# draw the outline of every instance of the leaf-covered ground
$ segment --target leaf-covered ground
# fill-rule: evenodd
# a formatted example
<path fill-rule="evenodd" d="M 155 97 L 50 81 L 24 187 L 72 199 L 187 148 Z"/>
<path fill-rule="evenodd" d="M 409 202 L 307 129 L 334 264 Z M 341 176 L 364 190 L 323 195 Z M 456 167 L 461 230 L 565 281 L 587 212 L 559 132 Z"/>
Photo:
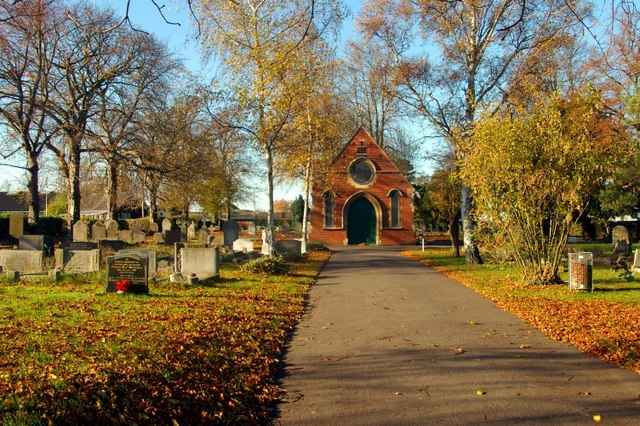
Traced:
<path fill-rule="evenodd" d="M 470 287 L 483 296 L 495 302 L 501 308 L 510 312 L 541 330 L 551 338 L 569 342 L 584 352 L 601 358 L 611 363 L 640 372 L 640 282 L 625 282 L 617 272 L 605 267 L 594 270 L 594 293 L 569 291 L 567 285 L 534 286 L 521 284 L 514 268 L 496 265 L 465 265 L 464 258 L 455 259 L 450 256 L 450 251 L 431 249 L 424 252 L 418 251 L 404 252 L 409 256 L 424 262 L 450 277 Z"/>
<path fill-rule="evenodd" d="M 212 285 L 190 286 L 165 282 L 150 285 L 151 296 L 106 294 L 104 282 L 77 282 L 62 284 L 0 284 L 0 424 L 10 425 L 65 424 L 262 424 L 268 420 L 270 408 L 279 395 L 275 379 L 280 355 L 289 334 L 302 314 L 307 289 L 330 254 L 326 252 L 310 252 L 307 262 L 295 263 L 288 276 L 280 277 L 250 275 L 231 265 L 222 269 L 220 282 Z"/>

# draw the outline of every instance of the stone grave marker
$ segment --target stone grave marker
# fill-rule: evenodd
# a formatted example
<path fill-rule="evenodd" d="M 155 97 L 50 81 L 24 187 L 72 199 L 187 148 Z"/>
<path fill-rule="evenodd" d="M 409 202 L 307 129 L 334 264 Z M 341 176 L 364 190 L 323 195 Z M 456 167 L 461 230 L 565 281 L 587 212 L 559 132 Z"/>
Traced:
<path fill-rule="evenodd" d="M 275 242 L 275 250 L 277 254 L 281 254 L 300 255 L 302 254 L 302 241 L 295 239 L 289 239 L 285 240 L 280 240 Z"/>
<path fill-rule="evenodd" d="M 238 239 L 239 233 L 239 225 L 233 220 L 229 220 L 223 224 L 222 228 L 224 235 L 224 246 L 232 246 L 234 241 Z"/>
<path fill-rule="evenodd" d="M 27 273 L 40 272 L 44 270 L 44 252 L 39 250 L 0 250 L 0 266 L 3 271 L 17 271 Z"/>
<path fill-rule="evenodd" d="M 268 229 L 263 228 L 261 232 L 262 236 L 262 243 L 261 254 L 266 255 L 270 255 L 270 248 L 269 235 L 270 233 Z"/>
<path fill-rule="evenodd" d="M 133 231 L 129 230 L 119 230 L 118 233 L 118 239 L 128 244 L 132 244 L 133 242 Z"/>
<path fill-rule="evenodd" d="M 118 240 L 112 240 L 106 239 L 108 240 L 101 240 L 99 243 L 99 248 L 104 252 L 114 253 L 121 250 L 125 248 L 126 245 L 125 242 Z"/>
<path fill-rule="evenodd" d="M 159 232 L 159 227 L 157 223 L 153 222 L 149 224 L 149 232 L 151 233 L 155 233 Z"/>
<path fill-rule="evenodd" d="M 144 257 L 148 259 L 148 271 L 149 275 L 154 276 L 157 272 L 157 252 L 153 249 L 137 249 L 125 249 L 118 252 L 118 255 L 132 255 L 137 256 Z"/>
<path fill-rule="evenodd" d="M 162 220 L 162 232 L 170 231 L 172 228 L 172 223 L 170 219 L 166 218 Z"/>
<path fill-rule="evenodd" d="M 164 244 L 165 242 L 165 238 L 163 233 L 159 232 L 155 232 L 153 235 L 153 238 L 154 244 L 159 245 Z"/>
<path fill-rule="evenodd" d="M 101 253 L 99 249 L 87 250 L 77 250 L 64 248 L 66 249 L 56 249 L 54 254 L 55 260 L 55 265 L 56 269 L 61 270 L 79 273 L 98 272 L 100 268 Z"/>
<path fill-rule="evenodd" d="M 224 237 L 221 235 L 215 235 L 211 243 L 213 246 L 220 247 L 224 245 Z"/>
<path fill-rule="evenodd" d="M 285 234 L 287 234 L 291 231 L 291 227 L 288 221 L 283 221 L 281 227 L 281 232 Z"/>
<path fill-rule="evenodd" d="M 133 243 L 138 244 L 144 243 L 146 240 L 146 234 L 144 231 L 140 230 L 136 230 L 132 231 L 132 239 Z"/>
<path fill-rule="evenodd" d="M 79 219 L 73 226 L 73 241 L 81 242 L 85 242 L 90 241 L 89 227 L 86 223 Z"/>
<path fill-rule="evenodd" d="M 124 280 L 130 280 L 132 284 L 129 292 L 137 294 L 149 294 L 148 281 L 148 260 L 145 256 L 129 255 L 122 255 L 118 254 L 116 255 L 107 257 L 106 262 L 107 267 L 106 271 L 107 281 L 106 292 L 116 292 L 116 286 L 119 281 Z"/>
<path fill-rule="evenodd" d="M 624 253 L 628 252 L 631 241 L 630 240 L 628 229 L 624 225 L 619 225 L 614 227 L 612 231 L 612 243 L 614 250 L 614 252 L 618 253 L 622 253 L 622 249 L 626 248 Z M 626 245 L 623 248 L 623 244 L 619 244 L 621 240 L 624 241 Z M 618 246 L 618 249 L 615 248 Z"/>
<path fill-rule="evenodd" d="M 168 231 L 164 231 L 164 236 L 165 244 L 169 245 L 173 245 L 173 244 L 182 242 L 182 234 L 180 230 L 166 230 Z"/>
<path fill-rule="evenodd" d="M 106 232 L 106 237 L 112 239 L 116 239 L 118 238 L 118 234 L 119 226 L 117 221 L 111 219 L 106 221 L 105 220 L 104 226 L 105 224 Z"/>
<path fill-rule="evenodd" d="M 91 233 L 93 241 L 98 241 L 106 238 L 107 234 L 105 224 L 101 221 L 97 221 L 92 224 L 91 229 Z"/>
<path fill-rule="evenodd" d="M 179 227 L 181 234 L 181 241 L 188 241 L 187 238 L 187 226 L 185 223 L 181 223 L 179 226 Z"/>
<path fill-rule="evenodd" d="M 70 243 L 66 244 L 64 248 L 67 248 L 73 250 L 91 250 L 99 248 L 99 243 L 95 242 L 68 242 Z"/>
<path fill-rule="evenodd" d="M 187 241 L 191 241 L 196 239 L 197 237 L 196 235 L 197 227 L 196 223 L 192 221 L 189 225 L 187 229 Z"/>
<path fill-rule="evenodd" d="M 54 241 L 52 237 L 41 235 L 23 235 L 19 240 L 18 248 L 21 250 L 44 250 L 50 254 L 54 244 Z"/>
<path fill-rule="evenodd" d="M 220 263 L 219 256 L 219 248 L 215 247 L 208 248 L 188 247 L 184 247 L 180 249 L 180 271 L 183 276 L 187 276 L 194 274 L 201 279 L 205 279 L 219 274 L 219 267 Z"/>
<path fill-rule="evenodd" d="M 247 227 L 247 231 L 249 235 L 255 235 L 256 233 L 256 226 L 254 222 L 249 222 Z"/>
<path fill-rule="evenodd" d="M 204 227 L 197 231 L 197 238 L 198 242 L 206 244 L 208 244 L 210 235 L 208 230 Z"/>
<path fill-rule="evenodd" d="M 24 221 L 22 213 L 11 213 L 9 216 L 9 235 L 15 238 L 19 238 L 24 235 Z"/>
<path fill-rule="evenodd" d="M 236 239 L 233 243 L 233 251 L 236 252 L 244 252 L 249 253 L 254 251 L 254 244 L 252 240 L 240 238 L 241 239 Z"/>

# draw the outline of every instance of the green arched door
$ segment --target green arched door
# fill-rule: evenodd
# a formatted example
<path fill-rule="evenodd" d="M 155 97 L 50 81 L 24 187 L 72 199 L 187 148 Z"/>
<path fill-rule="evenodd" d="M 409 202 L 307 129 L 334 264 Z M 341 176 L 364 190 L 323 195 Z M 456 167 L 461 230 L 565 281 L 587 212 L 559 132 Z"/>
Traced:
<path fill-rule="evenodd" d="M 359 198 L 353 202 L 349 208 L 348 215 L 347 236 L 349 245 L 355 245 L 364 243 L 369 244 L 376 244 L 376 227 L 377 221 L 375 209 L 371 202 L 365 198 Z"/>

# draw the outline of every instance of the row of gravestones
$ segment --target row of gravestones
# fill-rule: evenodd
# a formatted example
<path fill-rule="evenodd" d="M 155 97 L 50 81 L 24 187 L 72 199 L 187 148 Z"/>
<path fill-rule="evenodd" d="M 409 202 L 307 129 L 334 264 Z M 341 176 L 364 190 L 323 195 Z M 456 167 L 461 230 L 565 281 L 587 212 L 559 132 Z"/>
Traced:
<path fill-rule="evenodd" d="M 90 225 L 80 220 L 73 225 L 73 242 L 85 242 L 94 241 L 96 242 L 107 239 L 114 240 L 120 240 L 131 244 L 144 242 L 146 239 L 146 233 L 132 224 L 131 229 L 125 230 L 120 230 L 117 221 L 113 220 L 101 221 L 97 221 Z M 157 231 L 157 224 L 154 229 Z"/>

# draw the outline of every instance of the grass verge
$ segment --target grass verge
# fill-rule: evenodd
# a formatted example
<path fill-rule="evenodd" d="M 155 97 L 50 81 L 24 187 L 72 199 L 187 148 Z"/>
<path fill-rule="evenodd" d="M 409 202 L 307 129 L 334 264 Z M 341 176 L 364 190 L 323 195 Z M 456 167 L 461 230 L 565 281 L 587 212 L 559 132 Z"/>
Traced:
<path fill-rule="evenodd" d="M 270 407 L 279 395 L 275 380 L 280 355 L 290 333 L 303 312 L 305 295 L 321 267 L 330 256 L 330 252 L 310 252 L 306 261 L 294 262 L 287 276 L 272 276 L 248 273 L 233 265 L 224 265 L 219 283 L 194 286 L 166 282 L 150 285 L 151 296 L 106 294 L 104 280 L 78 281 L 67 283 L 0 283 L 0 425 L 90 424 L 264 424 L 268 419 Z"/>
<path fill-rule="evenodd" d="M 409 251 L 404 254 L 432 266 L 437 270 L 467 286 L 496 303 L 498 307 L 510 312 L 541 330 L 551 338 L 569 342 L 585 353 L 591 354 L 616 365 L 640 372 L 640 281 L 626 282 L 617 272 L 605 267 L 595 268 L 593 274 L 595 292 L 569 291 L 567 285 L 523 285 L 514 267 L 500 265 L 466 265 L 464 257 L 454 259 L 450 254 L 450 250 L 429 249 L 425 251 Z M 566 272 L 562 279 L 567 280 Z"/>

